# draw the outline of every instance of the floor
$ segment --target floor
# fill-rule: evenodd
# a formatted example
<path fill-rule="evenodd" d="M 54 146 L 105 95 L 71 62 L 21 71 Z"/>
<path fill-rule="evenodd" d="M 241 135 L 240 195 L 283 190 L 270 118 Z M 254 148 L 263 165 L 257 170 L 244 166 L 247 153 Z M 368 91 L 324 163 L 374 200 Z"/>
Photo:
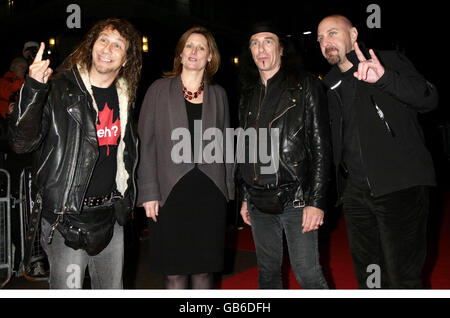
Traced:
<path fill-rule="evenodd" d="M 236 221 L 236 215 L 231 215 L 228 228 L 225 252 L 225 268 L 223 272 L 215 277 L 215 289 L 229 289 L 250 290 L 257 289 L 257 272 L 255 251 L 250 228 L 246 225 L 242 227 Z M 431 210 L 428 228 L 428 252 L 427 259 L 424 269 L 424 285 L 426 289 L 450 289 L 450 191 L 446 191 L 442 196 L 435 196 L 433 202 L 437 204 Z M 355 289 L 357 285 L 354 276 L 344 219 L 341 211 L 336 211 L 328 214 L 324 225 L 319 232 L 319 246 L 321 261 L 325 277 L 331 289 Z M 145 232 L 146 227 L 142 225 L 143 219 L 131 224 L 141 224 L 140 228 L 135 226 L 133 232 L 130 226 L 126 227 L 125 244 L 124 289 L 133 290 L 152 290 L 164 288 L 162 277 L 151 273 L 148 262 L 148 247 L 149 239 Z M 22 276 L 13 276 L 10 282 L 6 285 L 4 289 L 48 289 L 48 283 L 44 281 L 29 282 Z M 283 266 L 283 282 L 286 289 L 298 289 L 299 287 L 292 275 L 286 256 Z M 88 275 L 84 283 L 84 288 L 90 288 Z"/>
<path fill-rule="evenodd" d="M 155 274 L 151 272 L 148 263 L 148 244 L 149 240 L 145 236 L 145 231 L 144 235 L 140 235 L 140 238 L 135 240 L 133 244 L 127 244 L 124 271 L 124 289 L 164 289 L 163 278 L 159 275 Z M 225 268 L 222 274 L 215 274 L 215 288 L 220 288 L 220 282 L 234 275 L 256 266 L 256 259 L 254 251 L 247 251 L 237 250 L 233 248 L 225 248 Z M 23 276 L 15 276 L 14 274 L 9 283 L 3 288 L 8 289 L 49 289 L 48 281 L 29 281 Z M 229 227 L 228 234 L 229 237 L 235 235 L 238 230 L 236 227 Z M 84 288 L 89 288 L 89 278 L 87 274 L 84 284 Z"/>

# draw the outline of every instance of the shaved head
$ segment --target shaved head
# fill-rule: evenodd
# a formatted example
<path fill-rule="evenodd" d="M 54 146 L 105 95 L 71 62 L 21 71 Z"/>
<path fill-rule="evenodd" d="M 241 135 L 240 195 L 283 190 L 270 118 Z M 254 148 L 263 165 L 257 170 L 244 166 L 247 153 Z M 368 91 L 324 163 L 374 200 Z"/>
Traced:
<path fill-rule="evenodd" d="M 339 23 L 349 29 L 353 28 L 354 27 L 352 23 L 347 17 L 343 16 L 344 15 L 334 14 L 336 15 L 331 15 L 324 18 L 319 24 L 319 25 L 326 20 L 334 20 L 334 21 Z"/>
<path fill-rule="evenodd" d="M 357 40 L 358 34 L 357 30 L 353 25 L 349 19 L 341 15 L 331 15 L 324 18 L 319 24 L 317 32 L 317 38 L 323 55 L 331 65 L 338 65 L 343 70 L 350 68 L 352 64 L 346 59 L 346 54 L 353 50 L 354 50 L 354 44 Z"/>

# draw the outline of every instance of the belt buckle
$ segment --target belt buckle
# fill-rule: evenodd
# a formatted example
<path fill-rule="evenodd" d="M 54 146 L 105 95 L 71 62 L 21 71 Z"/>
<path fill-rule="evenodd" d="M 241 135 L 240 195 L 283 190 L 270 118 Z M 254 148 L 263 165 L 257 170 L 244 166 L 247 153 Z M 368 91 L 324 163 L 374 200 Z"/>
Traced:
<path fill-rule="evenodd" d="M 297 199 L 293 201 L 293 207 L 296 208 L 300 208 L 305 207 L 305 202 L 303 200 L 299 200 Z"/>
<path fill-rule="evenodd" d="M 120 192 L 116 190 L 112 192 L 109 200 L 112 202 L 118 201 L 122 199 L 123 198 Z"/>
<path fill-rule="evenodd" d="M 101 205 L 103 200 L 104 199 L 96 197 L 92 197 L 90 198 L 86 198 L 84 201 L 84 206 L 88 207 L 89 208 Z"/>
<path fill-rule="evenodd" d="M 84 199 L 84 205 L 89 208 L 94 207 L 100 206 L 110 202 L 114 202 L 114 201 L 122 199 L 120 192 L 116 191 L 114 191 L 110 193 L 101 197 L 88 197 Z"/>

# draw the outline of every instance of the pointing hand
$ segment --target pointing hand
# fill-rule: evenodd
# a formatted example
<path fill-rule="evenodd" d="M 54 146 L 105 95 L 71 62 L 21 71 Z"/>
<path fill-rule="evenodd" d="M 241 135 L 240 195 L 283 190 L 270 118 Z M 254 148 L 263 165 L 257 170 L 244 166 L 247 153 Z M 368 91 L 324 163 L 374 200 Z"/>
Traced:
<path fill-rule="evenodd" d="M 29 70 L 29 76 L 39 82 L 43 83 L 47 83 L 49 76 L 52 74 L 53 70 L 49 67 L 50 61 L 49 59 L 42 61 L 42 58 L 45 47 L 45 44 L 41 41 L 40 47 L 32 64 L 30 65 Z"/>
<path fill-rule="evenodd" d="M 360 62 L 358 65 L 358 71 L 354 72 L 354 76 L 358 79 L 370 83 L 376 83 L 384 74 L 385 70 L 372 49 L 368 50 L 371 56 L 371 59 L 367 60 L 359 48 L 358 44 L 355 42 L 355 51 L 358 58 Z"/>

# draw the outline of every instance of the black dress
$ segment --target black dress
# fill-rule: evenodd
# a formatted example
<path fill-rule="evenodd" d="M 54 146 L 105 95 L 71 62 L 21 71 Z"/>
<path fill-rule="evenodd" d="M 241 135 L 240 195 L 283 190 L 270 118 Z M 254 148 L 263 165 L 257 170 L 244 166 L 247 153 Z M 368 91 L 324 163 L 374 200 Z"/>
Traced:
<path fill-rule="evenodd" d="M 171 191 L 164 205 L 160 209 L 156 224 L 149 218 L 150 246 L 150 268 L 152 272 L 162 273 L 166 275 L 182 275 L 212 272 L 219 272 L 223 269 L 224 257 L 224 248 L 226 217 L 226 199 L 214 182 L 200 170 L 196 167 L 181 178 Z M 202 104 L 192 104 L 186 100 L 186 108 L 191 136 L 194 136 L 194 120 L 201 120 Z"/>

